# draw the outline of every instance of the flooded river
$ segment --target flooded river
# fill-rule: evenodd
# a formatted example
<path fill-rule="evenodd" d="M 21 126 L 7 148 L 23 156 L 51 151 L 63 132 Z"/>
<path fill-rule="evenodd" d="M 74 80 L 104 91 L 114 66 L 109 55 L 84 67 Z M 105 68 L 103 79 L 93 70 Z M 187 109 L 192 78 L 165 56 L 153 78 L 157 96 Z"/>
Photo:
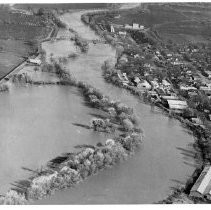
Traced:
<path fill-rule="evenodd" d="M 171 188 L 176 186 L 180 183 L 184 183 L 194 170 L 194 161 L 191 155 L 193 139 L 181 125 L 178 121 L 169 118 L 156 108 L 152 108 L 148 105 L 142 103 L 128 92 L 105 82 L 102 76 L 101 65 L 106 59 L 115 57 L 115 50 L 106 44 L 90 44 L 89 50 L 87 54 L 80 54 L 78 57 L 67 64 L 67 69 L 79 80 L 83 80 L 101 90 L 104 94 L 108 95 L 113 99 L 118 99 L 129 106 L 133 107 L 145 136 L 141 149 L 133 157 L 121 164 L 111 169 L 106 170 L 93 177 L 88 178 L 85 182 L 80 184 L 72 189 L 63 190 L 48 198 L 34 203 L 36 204 L 124 204 L 153 203 L 165 198 L 171 192 Z M 84 128 L 75 126 L 74 123 L 88 124 L 91 118 L 93 113 L 97 113 L 97 110 L 86 107 L 82 97 L 75 88 L 54 86 L 36 86 L 18 87 L 14 86 L 9 93 L 0 93 L 0 181 L 1 185 L 0 189 L 0 193 L 5 192 L 11 185 L 14 181 L 27 177 L 29 173 L 20 167 L 25 167 L 33 169 L 40 167 L 52 158 L 62 153 L 72 151 L 75 145 L 83 143 L 94 144 L 105 139 L 105 135 L 88 130 Z M 88 27 L 81 22 L 80 17 L 83 12 L 78 12 L 63 15 L 62 19 L 81 36 L 88 39 L 95 39 L 99 37 Z M 72 42 L 63 40 L 56 42 L 47 42 L 43 43 L 43 48 L 47 51 L 47 55 L 54 53 L 56 56 L 65 53 L 78 52 Z"/>
<path fill-rule="evenodd" d="M 70 189 L 59 192 L 47 199 L 37 202 L 41 204 L 103 204 L 107 203 L 116 204 L 150 203 L 159 201 L 169 195 L 171 189 L 181 183 L 184 183 L 194 170 L 194 161 L 191 155 L 193 150 L 191 146 L 194 140 L 181 125 L 178 121 L 169 118 L 163 114 L 157 108 L 152 108 L 148 105 L 142 103 L 128 92 L 105 82 L 102 76 L 101 65 L 106 59 L 115 58 L 115 50 L 111 48 L 108 44 L 90 44 L 88 54 L 82 54 L 75 60 L 69 63 L 67 68 L 78 80 L 82 80 L 94 86 L 113 99 L 118 99 L 129 106 L 133 107 L 145 135 L 144 142 L 141 149 L 134 157 L 112 169 L 102 172 L 98 175 L 90 178 L 83 183 L 73 189 Z M 83 12 L 62 15 L 61 19 L 65 22 L 82 37 L 90 40 L 99 38 L 92 30 L 81 22 L 80 17 Z M 50 42 L 43 45 L 47 51 L 52 50 Z M 54 51 L 61 49 L 58 43 Z"/>

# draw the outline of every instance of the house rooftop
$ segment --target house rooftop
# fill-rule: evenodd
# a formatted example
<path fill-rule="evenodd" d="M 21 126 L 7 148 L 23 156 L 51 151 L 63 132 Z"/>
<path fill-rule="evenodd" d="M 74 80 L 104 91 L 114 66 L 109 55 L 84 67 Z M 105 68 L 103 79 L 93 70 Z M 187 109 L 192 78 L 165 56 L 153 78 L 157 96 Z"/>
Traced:
<path fill-rule="evenodd" d="M 202 172 L 194 185 L 191 190 L 190 193 L 191 196 L 199 197 L 203 197 L 205 195 L 210 194 L 211 188 L 211 168 L 210 166 L 206 166 Z"/>
<path fill-rule="evenodd" d="M 163 98 L 161 99 L 168 100 L 177 100 L 180 99 L 176 96 L 170 95 L 171 96 L 165 95 L 161 97 Z"/>
<path fill-rule="evenodd" d="M 28 61 L 31 63 L 39 65 L 41 65 L 41 63 L 42 63 L 40 59 L 29 59 Z"/>
<path fill-rule="evenodd" d="M 172 109 L 177 109 L 181 110 L 187 108 L 188 106 L 187 107 L 187 102 L 185 101 L 178 100 L 174 100 L 168 99 L 167 101 L 169 105 L 169 108 Z"/>

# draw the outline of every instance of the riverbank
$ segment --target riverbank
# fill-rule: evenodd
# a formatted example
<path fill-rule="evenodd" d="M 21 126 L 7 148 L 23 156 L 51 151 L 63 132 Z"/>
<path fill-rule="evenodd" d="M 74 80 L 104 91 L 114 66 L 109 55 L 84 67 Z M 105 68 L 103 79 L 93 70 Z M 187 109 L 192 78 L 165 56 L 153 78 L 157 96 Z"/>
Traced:
<path fill-rule="evenodd" d="M 131 87 L 123 82 L 128 82 L 120 79 L 116 70 L 115 71 L 115 67 L 118 66 L 118 58 L 117 63 L 110 65 L 103 65 L 103 75 L 106 81 L 127 90 L 139 98 L 152 105 L 157 106 L 163 110 L 166 114 L 178 120 L 188 129 L 192 132 L 195 138 L 195 147 L 199 150 L 199 154 L 196 158 L 199 163 L 200 163 L 196 170 L 193 174 L 191 178 L 187 180 L 187 183 L 180 189 L 176 189 L 167 199 L 162 201 L 164 203 L 175 203 L 179 202 L 183 203 L 190 202 L 197 202 L 197 200 L 188 197 L 189 192 L 199 175 L 202 170 L 204 165 L 207 164 L 207 152 L 203 146 L 207 135 L 206 130 L 198 126 L 186 119 L 182 116 L 172 112 L 171 110 L 165 107 L 161 103 L 157 103 L 156 100 L 152 100 L 153 98 L 150 91 L 141 91 L 134 87 Z M 107 41 L 114 47 L 119 51 L 119 59 L 121 56 L 121 54 L 124 50 L 129 48 L 129 42 L 123 43 L 122 40 L 112 36 L 107 30 L 108 29 L 103 29 L 101 24 L 95 22 L 95 16 L 101 15 L 103 13 L 97 12 L 92 12 L 94 13 L 89 13 L 82 15 L 81 20 L 86 24 L 92 28 L 96 33 L 102 37 Z M 116 11 L 105 11 L 103 14 L 111 14 L 116 13 Z"/>

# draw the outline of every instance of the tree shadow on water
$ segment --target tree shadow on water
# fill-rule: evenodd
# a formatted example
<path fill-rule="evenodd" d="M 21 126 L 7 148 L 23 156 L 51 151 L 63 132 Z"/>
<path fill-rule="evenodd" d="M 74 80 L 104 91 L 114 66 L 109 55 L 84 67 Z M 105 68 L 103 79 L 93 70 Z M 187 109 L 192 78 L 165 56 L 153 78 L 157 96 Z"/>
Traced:
<path fill-rule="evenodd" d="M 170 179 L 170 181 L 175 182 L 173 183 L 177 183 L 176 184 L 181 186 L 182 184 L 182 186 L 186 184 L 185 182 L 175 179 Z"/>
<path fill-rule="evenodd" d="M 73 125 L 87 129 L 91 129 L 90 126 L 84 124 L 76 123 L 72 123 Z"/>
<path fill-rule="evenodd" d="M 176 148 L 180 151 L 180 155 L 181 153 L 183 157 L 183 163 L 189 166 L 196 168 L 199 164 L 200 163 L 199 152 L 194 149 L 193 145 L 189 145 L 190 147 L 190 149 L 180 148 L 182 147 L 178 147 Z"/>
<path fill-rule="evenodd" d="M 11 189 L 17 191 L 19 193 L 25 193 L 30 186 L 31 183 L 30 180 L 20 180 L 16 181 L 13 183 L 10 184 L 13 186 Z"/>
<path fill-rule="evenodd" d="M 101 114 L 90 113 L 88 114 L 96 118 L 106 119 L 107 117 Z"/>

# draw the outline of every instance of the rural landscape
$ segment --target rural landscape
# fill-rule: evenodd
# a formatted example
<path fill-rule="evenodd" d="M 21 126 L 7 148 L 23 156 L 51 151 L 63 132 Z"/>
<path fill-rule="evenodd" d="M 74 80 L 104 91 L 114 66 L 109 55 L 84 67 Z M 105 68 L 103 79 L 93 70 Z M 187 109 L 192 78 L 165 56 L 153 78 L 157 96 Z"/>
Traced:
<path fill-rule="evenodd" d="M 0 204 L 6 205 L 109 204 L 211 204 L 211 3 L 200 2 L 160 3 L 116 3 L 0 4 L 0 149 Z"/>

